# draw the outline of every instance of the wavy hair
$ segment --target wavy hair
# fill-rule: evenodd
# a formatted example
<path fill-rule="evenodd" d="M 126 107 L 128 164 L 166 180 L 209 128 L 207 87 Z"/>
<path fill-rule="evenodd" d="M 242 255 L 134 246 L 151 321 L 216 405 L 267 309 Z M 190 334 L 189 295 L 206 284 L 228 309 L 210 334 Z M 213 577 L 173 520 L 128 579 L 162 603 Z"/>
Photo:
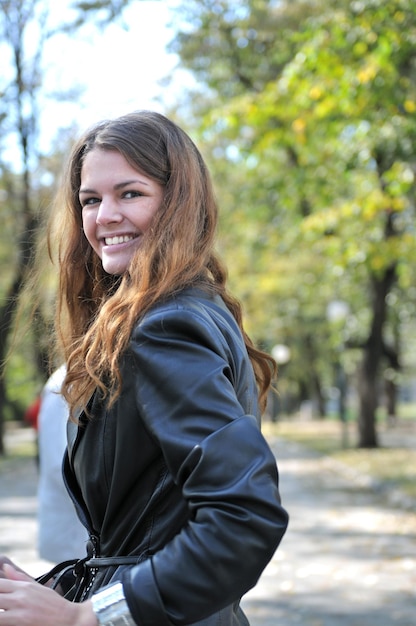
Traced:
<path fill-rule="evenodd" d="M 121 392 L 120 356 L 127 346 L 134 326 L 138 319 L 158 301 L 188 286 L 198 285 L 221 295 L 240 327 L 254 370 L 259 390 L 260 405 L 264 408 L 268 389 L 275 371 L 275 363 L 269 355 L 256 348 L 243 329 L 241 305 L 226 289 L 226 270 L 214 250 L 218 210 L 208 170 L 200 153 L 188 135 L 175 124 L 159 113 L 147 111 L 137 111 L 113 120 L 101 122 L 87 131 L 73 147 L 66 168 L 49 231 L 49 253 L 59 266 L 59 283 L 56 318 L 57 345 L 67 365 L 67 373 L 62 392 L 70 407 L 72 416 L 81 408 L 85 409 L 92 394 L 98 388 L 111 406 Z M 164 186 L 164 198 L 140 247 L 135 253 L 126 272 L 121 276 L 108 275 L 103 269 L 101 261 L 88 242 L 82 229 L 82 209 L 78 198 L 83 162 L 87 153 L 96 148 L 119 151 L 132 167 Z"/>

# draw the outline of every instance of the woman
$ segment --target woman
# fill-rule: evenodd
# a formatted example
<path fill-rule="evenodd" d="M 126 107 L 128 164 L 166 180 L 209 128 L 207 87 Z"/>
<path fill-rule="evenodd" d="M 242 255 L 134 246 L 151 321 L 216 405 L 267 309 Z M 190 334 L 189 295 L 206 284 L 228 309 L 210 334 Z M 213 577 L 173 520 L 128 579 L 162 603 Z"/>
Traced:
<path fill-rule="evenodd" d="M 79 515 L 90 535 L 88 556 L 74 566 L 61 566 L 41 579 L 43 587 L 7 563 L 3 567 L 5 579 L 0 580 L 0 625 L 44 626 L 145 625 L 247 626 L 248 622 L 238 603 L 243 594 L 254 586 L 286 531 L 287 515 L 280 503 L 276 462 L 257 424 L 274 369 L 272 358 L 255 348 L 243 330 L 240 305 L 227 292 L 225 272 L 213 249 L 218 212 L 207 169 L 197 148 L 183 131 L 163 116 L 152 112 L 137 112 L 98 125 L 85 134 L 73 149 L 55 216 L 59 218 L 51 234 L 51 244 L 58 244 L 60 283 L 57 316 L 58 337 L 68 369 L 62 392 L 72 410 L 63 475 Z"/>

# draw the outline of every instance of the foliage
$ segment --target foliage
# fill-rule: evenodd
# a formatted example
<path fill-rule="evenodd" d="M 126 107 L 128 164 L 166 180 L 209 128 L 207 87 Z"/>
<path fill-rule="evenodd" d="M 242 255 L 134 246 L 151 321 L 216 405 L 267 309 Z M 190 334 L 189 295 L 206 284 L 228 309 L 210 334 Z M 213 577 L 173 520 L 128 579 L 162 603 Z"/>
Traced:
<path fill-rule="evenodd" d="M 377 445 L 373 430 L 383 353 L 388 362 L 400 363 L 400 342 L 390 343 L 402 331 L 397 321 L 414 300 L 415 258 L 415 173 L 414 146 L 416 130 L 416 6 L 408 0 L 368 0 L 360 2 L 274 2 L 247 0 L 242 7 L 230 2 L 187 2 L 188 23 L 174 43 L 182 61 L 204 81 L 205 104 L 198 109 L 203 118 L 199 138 L 211 147 L 211 161 L 225 214 L 223 251 L 230 250 L 230 271 L 250 316 L 250 325 L 257 336 L 293 346 L 298 368 L 291 363 L 285 373 L 296 376 L 302 388 L 299 370 L 303 368 L 305 376 L 340 357 L 328 355 L 328 336 L 335 332 L 333 346 L 342 344 L 362 350 L 362 371 L 358 378 L 366 381 L 371 404 L 362 408 L 366 424 L 363 445 Z M 327 304 L 335 298 L 349 303 L 350 313 L 343 328 L 325 325 Z M 262 47 L 262 54 L 255 53 L 257 45 Z"/>

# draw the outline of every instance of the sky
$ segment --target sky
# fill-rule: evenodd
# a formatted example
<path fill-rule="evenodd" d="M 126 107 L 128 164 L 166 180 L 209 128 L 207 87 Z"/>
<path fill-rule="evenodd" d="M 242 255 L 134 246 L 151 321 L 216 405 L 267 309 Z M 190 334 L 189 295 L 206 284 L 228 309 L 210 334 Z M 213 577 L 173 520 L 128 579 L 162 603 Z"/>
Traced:
<path fill-rule="evenodd" d="M 167 52 L 166 47 L 172 36 L 169 25 L 175 0 L 132 0 L 131 5 L 122 13 L 126 29 L 120 24 L 112 24 L 100 31 L 90 25 L 84 26 L 76 37 L 57 36 L 49 41 L 45 50 L 44 73 L 44 85 L 47 96 L 42 104 L 41 119 L 41 148 L 46 149 L 59 128 L 69 126 L 74 121 L 82 130 L 99 120 L 119 115 L 135 109 L 148 108 L 164 113 L 167 107 L 173 103 L 182 85 L 189 84 L 191 79 L 185 72 L 174 69 L 178 62 L 176 56 Z M 56 103 L 54 92 L 64 91 L 77 86 L 85 88 L 80 95 L 66 103 Z M 166 76 L 174 76 L 171 88 L 162 87 L 159 82 Z"/>

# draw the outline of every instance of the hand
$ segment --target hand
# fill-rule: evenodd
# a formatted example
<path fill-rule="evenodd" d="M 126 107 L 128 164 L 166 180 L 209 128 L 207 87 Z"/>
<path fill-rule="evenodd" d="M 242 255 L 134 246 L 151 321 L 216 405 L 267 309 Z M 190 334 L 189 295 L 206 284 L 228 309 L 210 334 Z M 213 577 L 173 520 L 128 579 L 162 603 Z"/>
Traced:
<path fill-rule="evenodd" d="M 79 604 L 68 602 L 53 590 L 39 584 L 21 570 L 17 569 L 9 563 L 3 563 L 3 571 L 4 577 L 0 579 L 0 626 L 45 626 L 97 626 L 97 619 L 93 610 L 91 600 Z"/>

